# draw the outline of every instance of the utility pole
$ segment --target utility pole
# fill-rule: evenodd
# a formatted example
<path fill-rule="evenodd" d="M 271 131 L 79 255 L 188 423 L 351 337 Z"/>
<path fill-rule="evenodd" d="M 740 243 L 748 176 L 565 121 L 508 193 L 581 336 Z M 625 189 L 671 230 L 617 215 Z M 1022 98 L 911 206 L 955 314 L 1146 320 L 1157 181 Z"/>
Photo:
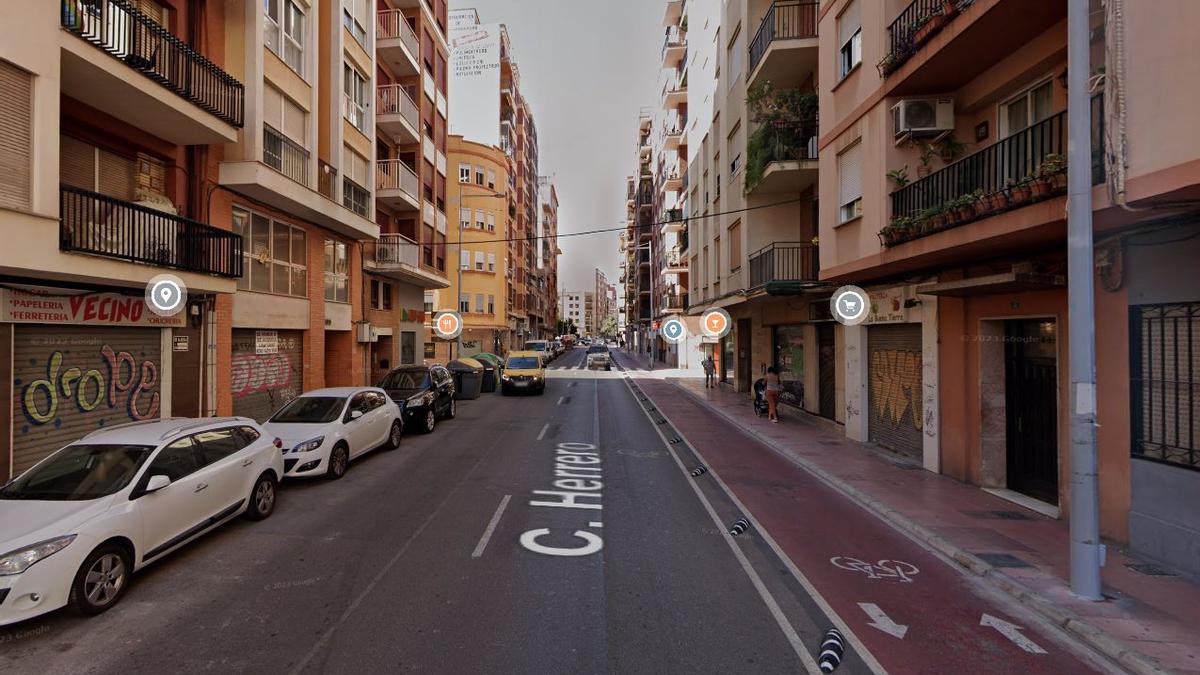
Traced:
<path fill-rule="evenodd" d="M 1090 67 L 1089 0 L 1068 0 L 1068 326 L 1069 332 L 1071 484 L 1070 489 L 1071 590 L 1080 597 L 1097 601 L 1102 600 L 1100 572 L 1103 550 L 1099 539 L 1098 470 L 1095 423 L 1095 332 L 1091 176 L 1091 132 L 1089 79 Z"/>

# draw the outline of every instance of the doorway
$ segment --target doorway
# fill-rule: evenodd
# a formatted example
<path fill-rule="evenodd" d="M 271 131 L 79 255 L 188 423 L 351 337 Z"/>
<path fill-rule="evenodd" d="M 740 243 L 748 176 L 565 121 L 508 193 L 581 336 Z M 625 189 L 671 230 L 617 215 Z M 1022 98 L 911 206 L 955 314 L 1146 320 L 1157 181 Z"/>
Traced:
<path fill-rule="evenodd" d="M 819 401 L 818 414 L 822 417 L 829 419 L 835 419 L 836 413 L 836 367 L 835 329 L 833 323 L 816 323 L 818 346 L 818 389 Z"/>
<path fill-rule="evenodd" d="M 752 321 L 748 319 L 738 319 L 737 324 L 736 346 L 737 354 L 737 372 L 736 391 L 750 391 L 752 374 L 751 361 L 751 341 Z"/>
<path fill-rule="evenodd" d="M 1056 322 L 1051 319 L 1005 320 L 1006 483 L 1008 488 L 1052 505 L 1058 505 L 1058 424 L 1057 337 Z"/>

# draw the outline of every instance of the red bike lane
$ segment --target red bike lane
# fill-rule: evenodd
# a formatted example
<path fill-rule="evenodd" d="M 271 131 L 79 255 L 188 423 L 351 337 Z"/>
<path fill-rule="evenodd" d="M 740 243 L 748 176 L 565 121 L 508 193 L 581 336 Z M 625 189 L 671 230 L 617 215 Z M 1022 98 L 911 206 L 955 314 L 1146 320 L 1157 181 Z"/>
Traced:
<path fill-rule="evenodd" d="M 1096 673 L 1096 668 L 1046 632 L 1007 611 L 1006 604 L 986 596 L 993 593 L 776 452 L 680 392 L 674 385 L 656 380 L 634 381 L 767 531 L 786 554 L 887 671 L 893 673 Z M 709 475 L 695 480 L 714 480 Z"/>

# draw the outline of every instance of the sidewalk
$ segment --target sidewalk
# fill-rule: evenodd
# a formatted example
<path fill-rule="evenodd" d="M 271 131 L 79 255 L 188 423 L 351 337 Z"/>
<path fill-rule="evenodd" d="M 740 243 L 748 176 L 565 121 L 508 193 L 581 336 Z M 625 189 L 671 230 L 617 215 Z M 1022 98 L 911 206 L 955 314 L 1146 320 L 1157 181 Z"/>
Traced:
<path fill-rule="evenodd" d="M 1134 672 L 1161 672 L 1156 666 L 1176 672 L 1200 674 L 1200 584 L 1178 576 L 1147 576 L 1128 567 L 1146 562 L 1109 546 L 1103 577 L 1105 602 L 1096 603 L 1077 598 L 1069 592 L 1069 535 L 1066 521 L 1053 520 L 954 479 L 923 470 L 899 458 L 894 459 L 873 447 L 846 439 L 840 427 L 784 406 L 778 425 L 754 416 L 749 398 L 725 388 L 705 389 L 702 378 L 680 377 L 679 371 L 645 371 L 645 360 L 614 350 L 618 362 L 639 377 L 651 377 L 669 382 L 697 402 L 729 420 L 898 529 L 938 551 Z"/>

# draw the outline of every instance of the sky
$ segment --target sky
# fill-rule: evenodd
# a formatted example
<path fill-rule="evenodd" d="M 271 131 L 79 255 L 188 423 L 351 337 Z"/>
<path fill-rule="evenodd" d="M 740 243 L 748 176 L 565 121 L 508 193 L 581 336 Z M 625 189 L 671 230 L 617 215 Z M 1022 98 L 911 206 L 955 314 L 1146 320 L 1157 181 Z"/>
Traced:
<path fill-rule="evenodd" d="M 450 9 L 477 8 L 482 23 L 506 23 L 521 76 L 521 91 L 533 109 L 538 130 L 540 175 L 553 175 L 560 203 L 559 234 L 624 226 L 625 211 L 625 178 L 636 170 L 636 141 L 638 109 L 659 102 L 655 92 L 662 41 L 664 0 L 451 0 Z M 617 232 L 560 238 L 559 283 L 561 290 L 591 290 L 594 282 L 593 269 L 599 267 L 615 285 L 619 260 Z"/>

